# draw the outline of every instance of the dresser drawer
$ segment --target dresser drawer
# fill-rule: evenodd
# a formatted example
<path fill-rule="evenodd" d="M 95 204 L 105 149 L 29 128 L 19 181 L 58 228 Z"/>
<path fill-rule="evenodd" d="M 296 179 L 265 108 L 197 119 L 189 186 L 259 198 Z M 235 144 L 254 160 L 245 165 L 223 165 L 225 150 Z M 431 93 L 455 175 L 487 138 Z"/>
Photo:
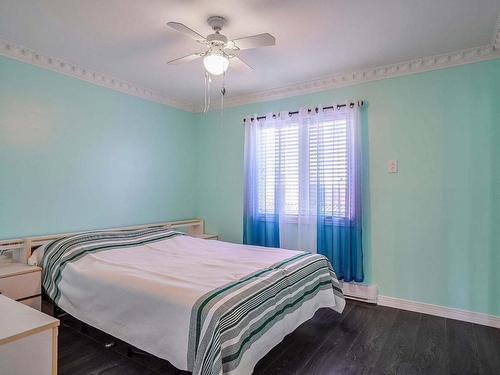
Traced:
<path fill-rule="evenodd" d="M 10 298 L 16 300 L 36 296 L 41 294 L 41 271 L 37 271 L 0 278 L 0 292 L 6 296 Z"/>

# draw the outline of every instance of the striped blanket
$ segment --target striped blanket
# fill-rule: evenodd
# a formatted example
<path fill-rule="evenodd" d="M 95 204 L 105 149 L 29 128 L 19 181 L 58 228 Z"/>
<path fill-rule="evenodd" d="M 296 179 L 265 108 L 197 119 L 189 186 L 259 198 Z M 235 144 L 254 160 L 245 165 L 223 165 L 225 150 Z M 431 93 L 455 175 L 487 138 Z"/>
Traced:
<path fill-rule="evenodd" d="M 294 311 L 321 291 L 332 291 L 332 305 L 341 312 L 345 303 L 338 281 L 330 264 L 324 256 L 302 253 L 293 257 L 208 293 L 198 300 L 193 307 L 191 318 L 188 363 L 193 363 L 193 374 L 229 374 L 237 368 L 242 357 L 252 344 L 262 336 L 274 324 Z"/>
<path fill-rule="evenodd" d="M 56 240 L 44 246 L 42 250 L 43 286 L 48 295 L 65 310 L 82 320 L 156 355 L 173 361 L 181 368 L 191 371 L 196 375 L 239 374 L 249 373 L 257 361 L 273 346 L 304 321 L 310 318 L 319 307 L 329 307 L 341 313 L 345 303 L 338 281 L 330 264 L 324 256 L 300 252 L 253 247 L 196 239 L 162 228 L 123 231 L 103 231 L 83 233 Z M 200 281 L 183 277 L 189 273 L 175 267 L 176 261 L 185 260 L 196 269 L 201 280 L 213 280 L 215 269 L 221 273 L 221 281 L 246 264 L 263 263 L 255 272 L 247 273 L 203 290 L 192 299 L 188 295 Z M 163 265 L 155 270 L 147 268 L 130 270 L 127 256 L 120 258 L 119 254 L 132 251 L 138 260 L 144 259 L 145 265 L 163 260 Z M 125 301 L 144 297 L 164 307 L 155 314 L 146 305 L 132 306 Z M 186 337 L 184 349 L 181 343 L 163 352 L 160 343 L 174 332 L 177 338 Z M 142 279 L 142 271 L 146 280 L 157 276 L 160 284 L 152 284 L 141 292 L 138 286 Z M 146 315 L 156 330 L 146 332 L 140 317 Z M 126 327 L 113 325 L 118 316 L 128 323 Z M 145 293 L 156 289 L 156 285 L 163 288 L 159 294 Z M 274 257 L 275 261 L 267 263 L 261 259 Z M 184 302 L 186 306 L 185 315 L 174 311 L 182 311 Z M 240 264 L 233 259 L 246 258 Z M 149 256 L 163 256 L 153 261 Z M 186 284 L 178 284 L 181 276 Z M 109 285 L 109 287 L 93 287 L 93 285 Z M 227 264 L 222 268 L 213 268 L 222 264 Z M 134 284 L 134 289 L 129 289 L 129 284 Z M 184 360 L 178 355 L 183 351 Z M 155 249 L 162 249 L 163 255 Z M 182 350 L 175 354 L 172 350 Z M 141 312 L 134 310 L 143 307 Z M 164 272 L 164 277 L 157 272 Z"/>
<path fill-rule="evenodd" d="M 59 302 L 60 292 L 58 284 L 61 279 L 63 271 L 67 264 L 77 261 L 88 254 L 114 249 L 125 248 L 152 243 L 174 237 L 183 234 L 178 232 L 165 230 L 165 228 L 159 227 L 134 230 L 108 231 L 97 231 L 68 236 L 51 242 L 44 247 L 43 252 L 42 268 L 43 272 L 42 277 L 42 283 L 45 291 L 52 300 L 57 303 Z"/>

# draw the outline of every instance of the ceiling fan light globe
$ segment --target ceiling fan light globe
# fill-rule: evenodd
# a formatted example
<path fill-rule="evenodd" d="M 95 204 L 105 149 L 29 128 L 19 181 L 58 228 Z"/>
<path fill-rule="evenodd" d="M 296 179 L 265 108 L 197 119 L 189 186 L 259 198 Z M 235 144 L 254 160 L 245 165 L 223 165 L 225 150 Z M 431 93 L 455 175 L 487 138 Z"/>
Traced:
<path fill-rule="evenodd" d="M 226 56 L 219 54 L 210 54 L 205 56 L 203 60 L 204 66 L 208 73 L 215 75 L 220 75 L 224 73 L 228 69 L 229 65 L 229 60 Z"/>

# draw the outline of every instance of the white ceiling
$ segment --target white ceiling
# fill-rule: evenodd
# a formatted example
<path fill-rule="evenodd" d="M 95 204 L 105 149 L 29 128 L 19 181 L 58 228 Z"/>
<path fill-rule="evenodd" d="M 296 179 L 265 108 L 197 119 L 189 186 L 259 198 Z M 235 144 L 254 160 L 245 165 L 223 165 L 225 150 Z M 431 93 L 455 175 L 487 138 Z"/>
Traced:
<path fill-rule="evenodd" d="M 367 68 L 474 47 L 490 44 L 500 7 L 500 0 L 322 0 L 176 0 L 43 0 L 0 0 L 0 38 L 17 43 L 45 54 L 164 93 L 174 99 L 199 105 L 203 100 L 203 68 L 200 60 L 177 66 L 167 66 L 165 61 L 201 50 L 198 43 L 170 29 L 164 24 L 168 21 L 179 21 L 205 35 L 211 32 L 205 20 L 211 15 L 222 15 L 230 21 L 222 32 L 231 39 L 266 32 L 273 34 L 277 40 L 277 46 L 243 51 L 239 55 L 256 69 L 251 73 L 229 72 L 226 78 L 228 95 L 233 97 L 319 78 L 341 72 Z"/>

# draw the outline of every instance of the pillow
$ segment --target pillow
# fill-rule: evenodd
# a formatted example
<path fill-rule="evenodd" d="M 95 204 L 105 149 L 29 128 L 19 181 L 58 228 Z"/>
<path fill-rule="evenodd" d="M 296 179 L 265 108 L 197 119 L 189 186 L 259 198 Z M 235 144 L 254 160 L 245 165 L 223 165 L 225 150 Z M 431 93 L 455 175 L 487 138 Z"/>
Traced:
<path fill-rule="evenodd" d="M 28 264 L 30 265 L 37 266 L 41 266 L 44 253 L 47 244 L 44 244 L 36 249 L 28 259 Z"/>

